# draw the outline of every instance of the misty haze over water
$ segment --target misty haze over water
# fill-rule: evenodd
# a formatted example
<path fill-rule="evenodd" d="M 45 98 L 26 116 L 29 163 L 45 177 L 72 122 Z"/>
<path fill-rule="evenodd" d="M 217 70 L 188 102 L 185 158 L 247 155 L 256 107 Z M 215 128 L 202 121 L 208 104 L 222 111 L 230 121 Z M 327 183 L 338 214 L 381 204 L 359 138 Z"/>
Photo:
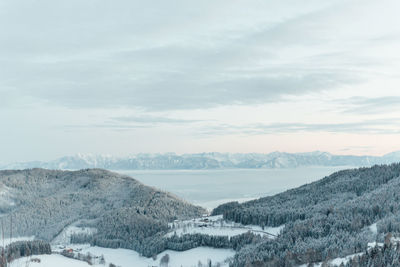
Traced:
<path fill-rule="evenodd" d="M 287 169 L 233 169 L 211 170 L 151 170 L 117 171 L 120 173 L 127 174 L 147 185 L 156 187 L 163 190 L 170 192 L 192 203 L 211 209 L 225 202 L 232 201 L 243 201 L 270 195 L 273 195 L 298 186 L 315 181 L 336 171 L 349 168 L 348 166 L 338 166 L 336 167 L 307 167 Z"/>

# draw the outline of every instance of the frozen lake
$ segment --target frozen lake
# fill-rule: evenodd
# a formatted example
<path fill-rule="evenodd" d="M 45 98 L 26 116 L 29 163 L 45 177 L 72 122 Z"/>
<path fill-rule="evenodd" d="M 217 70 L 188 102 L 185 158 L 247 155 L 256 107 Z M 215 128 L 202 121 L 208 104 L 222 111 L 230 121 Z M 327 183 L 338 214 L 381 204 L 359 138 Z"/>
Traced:
<path fill-rule="evenodd" d="M 243 201 L 275 194 L 308 183 L 318 180 L 336 171 L 349 168 L 351 167 L 303 167 L 292 169 L 233 169 L 211 170 L 150 170 L 118 171 L 118 172 L 129 175 L 147 185 L 156 187 L 174 194 L 192 203 L 211 209 L 222 203 L 235 200 Z"/>

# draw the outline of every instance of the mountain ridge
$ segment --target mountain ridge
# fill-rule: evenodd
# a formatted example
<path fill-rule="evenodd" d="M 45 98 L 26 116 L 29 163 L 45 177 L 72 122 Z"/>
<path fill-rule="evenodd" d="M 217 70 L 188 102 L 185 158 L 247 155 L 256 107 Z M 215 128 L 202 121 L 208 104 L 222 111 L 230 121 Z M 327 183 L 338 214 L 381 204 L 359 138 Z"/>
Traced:
<path fill-rule="evenodd" d="M 377 164 L 388 164 L 396 162 L 400 162 L 400 152 L 398 151 L 389 153 L 382 156 L 376 156 L 336 155 L 328 152 L 318 151 L 298 153 L 276 152 L 264 154 L 260 153 L 226 153 L 212 152 L 192 154 L 183 154 L 179 155 L 174 153 L 154 154 L 147 154 L 143 153 L 130 156 L 118 157 L 107 155 L 79 154 L 72 156 L 66 156 L 50 161 L 39 161 L 23 162 L 0 165 L 0 169 L 28 169 L 37 168 L 50 169 L 73 170 L 92 168 L 99 168 L 113 170 L 191 170 L 207 169 L 246 168 L 252 169 L 265 168 L 275 169 L 276 168 L 292 168 L 312 166 L 337 166 L 368 167 Z"/>

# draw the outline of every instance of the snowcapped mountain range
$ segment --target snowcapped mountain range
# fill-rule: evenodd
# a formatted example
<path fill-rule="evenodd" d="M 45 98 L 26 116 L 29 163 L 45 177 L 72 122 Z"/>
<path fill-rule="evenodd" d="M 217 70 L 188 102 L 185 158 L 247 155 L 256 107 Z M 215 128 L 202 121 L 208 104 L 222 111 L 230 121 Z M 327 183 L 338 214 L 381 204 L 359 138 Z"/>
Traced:
<path fill-rule="evenodd" d="M 316 151 L 305 153 L 295 153 L 273 152 L 268 154 L 250 153 L 220 153 L 216 152 L 193 154 L 184 154 L 180 155 L 172 153 L 158 154 L 137 154 L 132 156 L 120 157 L 116 157 L 105 155 L 78 154 L 73 156 L 65 156 L 52 161 L 44 162 L 39 161 L 14 163 L 0 166 L 0 169 L 22 169 L 35 168 L 58 169 L 69 169 L 102 168 L 112 170 L 175 170 L 217 169 L 230 168 L 293 168 L 307 166 L 350 166 L 359 167 L 363 166 L 367 167 L 376 164 L 388 164 L 400 161 L 400 152 L 395 152 L 380 156 L 335 155 L 325 152 Z"/>

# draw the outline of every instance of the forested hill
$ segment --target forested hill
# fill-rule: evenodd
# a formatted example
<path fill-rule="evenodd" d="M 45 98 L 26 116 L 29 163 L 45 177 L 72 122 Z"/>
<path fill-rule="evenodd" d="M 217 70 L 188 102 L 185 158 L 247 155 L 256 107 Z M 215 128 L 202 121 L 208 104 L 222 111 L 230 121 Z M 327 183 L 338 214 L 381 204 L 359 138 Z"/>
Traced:
<path fill-rule="evenodd" d="M 255 224 L 263 226 L 272 226 L 285 225 L 284 229 L 276 240 L 267 240 L 245 247 L 237 253 L 233 266 L 284 266 L 291 266 L 302 263 L 316 262 L 365 251 L 368 243 L 378 240 L 383 241 L 383 236 L 391 231 L 396 237 L 400 232 L 400 164 L 394 164 L 340 171 L 313 183 L 302 186 L 271 197 L 267 197 L 241 204 L 235 203 L 229 203 L 222 205 L 214 210 L 214 214 L 223 213 L 225 218 L 246 224 Z M 377 233 L 371 231 L 373 223 L 377 223 Z"/>
<path fill-rule="evenodd" d="M 77 171 L 59 171 L 40 169 L 0 171 L 0 211 L 4 214 L 5 232 L 10 234 L 10 224 L 12 215 L 12 229 L 14 236 L 31 236 L 50 241 L 66 227 L 72 224 L 96 228 L 95 238 L 105 246 L 124 247 L 135 249 L 139 252 L 143 248 L 142 244 L 146 239 L 166 230 L 168 222 L 178 219 L 197 217 L 205 212 L 202 208 L 194 206 L 177 198 L 170 194 L 144 185 L 130 177 L 99 169 L 89 169 Z"/>

